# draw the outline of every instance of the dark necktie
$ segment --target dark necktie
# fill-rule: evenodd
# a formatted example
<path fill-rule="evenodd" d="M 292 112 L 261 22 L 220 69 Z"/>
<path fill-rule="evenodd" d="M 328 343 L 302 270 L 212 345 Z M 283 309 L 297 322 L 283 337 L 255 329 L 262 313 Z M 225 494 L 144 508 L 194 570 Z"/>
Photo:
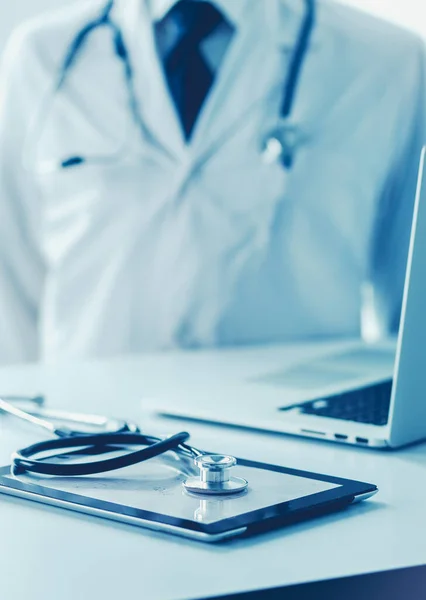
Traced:
<path fill-rule="evenodd" d="M 214 80 L 215 75 L 208 66 L 202 54 L 201 43 L 224 21 L 221 13 L 209 2 L 197 0 L 180 0 L 171 10 L 165 18 L 173 20 L 181 32 L 178 42 L 164 60 L 164 68 L 169 89 L 181 121 L 186 140 L 190 139 L 197 118 Z"/>

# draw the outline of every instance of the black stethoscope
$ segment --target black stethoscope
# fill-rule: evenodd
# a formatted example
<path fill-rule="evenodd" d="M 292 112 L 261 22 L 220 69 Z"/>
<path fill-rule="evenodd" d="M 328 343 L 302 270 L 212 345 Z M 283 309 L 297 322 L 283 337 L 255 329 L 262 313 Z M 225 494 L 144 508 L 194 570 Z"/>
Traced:
<path fill-rule="evenodd" d="M 39 427 L 56 437 L 37 443 L 12 453 L 12 473 L 17 476 L 26 472 L 41 475 L 67 477 L 93 475 L 113 471 L 138 464 L 172 451 L 187 464 L 188 458 L 199 469 L 199 477 L 191 476 L 183 482 L 183 486 L 189 493 L 225 496 L 244 492 L 249 483 L 244 479 L 230 475 L 231 470 L 236 464 L 236 459 L 232 456 L 213 454 L 201 451 L 187 443 L 190 436 L 188 432 L 180 432 L 165 438 L 143 434 L 135 423 L 94 415 L 51 410 L 44 408 L 44 396 L 0 398 L 0 412 L 14 416 Z M 102 456 L 110 451 L 119 455 L 95 461 L 86 457 Z M 16 405 L 23 402 L 31 405 L 31 409 L 24 410 Z M 56 458 L 59 452 L 59 458 L 72 460 L 52 460 L 52 452 Z M 78 427 L 78 429 L 63 425 L 64 422 Z M 68 456 L 61 454 L 63 450 L 71 451 Z M 135 450 L 139 445 L 144 448 Z M 63 426 L 55 425 L 59 421 Z"/>
<path fill-rule="evenodd" d="M 24 420 L 43 429 L 57 438 L 51 439 L 34 444 L 24 449 L 16 451 L 11 457 L 15 473 L 26 471 L 45 475 L 66 476 L 79 476 L 107 472 L 135 464 L 162 454 L 170 450 L 175 450 L 195 458 L 203 453 L 185 444 L 189 437 L 189 433 L 181 432 L 164 439 L 153 436 L 144 435 L 135 423 L 93 415 L 60 411 L 52 411 L 44 408 L 44 396 L 35 397 L 16 397 L 0 398 L 0 412 L 6 413 Z M 142 450 L 130 451 L 118 457 L 84 463 L 68 464 L 59 464 L 37 456 L 55 451 L 85 448 L 87 455 L 96 454 L 96 450 L 101 450 L 111 445 L 116 446 L 146 446 Z M 30 403 L 33 407 L 27 411 L 15 405 L 20 402 Z M 55 425 L 59 421 L 62 426 Z M 64 422 L 71 426 L 64 426 Z"/>
<path fill-rule="evenodd" d="M 265 137 L 261 145 L 261 151 L 264 162 L 269 163 L 279 162 L 286 170 L 291 169 L 297 148 L 302 143 L 300 129 L 289 121 L 295 102 L 297 90 L 315 23 L 316 9 L 316 0 L 303 0 L 305 4 L 305 13 L 290 61 L 288 72 L 284 85 L 281 107 L 277 124 Z M 54 97 L 63 87 L 69 74 L 83 50 L 88 37 L 98 28 L 106 26 L 110 28 L 113 34 L 113 41 L 115 54 L 123 64 L 125 82 L 128 93 L 129 109 L 134 120 L 145 137 L 149 135 L 143 123 L 135 88 L 133 70 L 129 54 L 121 31 L 111 18 L 114 0 L 109 0 L 100 15 L 81 29 L 71 43 L 59 72 L 52 93 L 37 113 L 28 137 L 27 149 L 23 162 L 31 168 L 33 161 L 27 157 L 35 155 L 34 149 L 42 134 L 43 128 Z M 46 161 L 41 163 L 40 173 L 45 173 L 54 170 L 65 169 L 86 163 L 108 163 L 115 162 L 123 154 L 125 142 L 113 155 L 88 156 L 78 155 L 70 156 L 58 161 Z"/>

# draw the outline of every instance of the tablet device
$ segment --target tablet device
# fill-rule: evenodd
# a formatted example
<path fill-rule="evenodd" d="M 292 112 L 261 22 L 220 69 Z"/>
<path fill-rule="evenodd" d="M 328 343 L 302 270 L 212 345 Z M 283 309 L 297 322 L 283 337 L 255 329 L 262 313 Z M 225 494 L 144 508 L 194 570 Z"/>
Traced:
<path fill-rule="evenodd" d="M 198 471 L 191 460 L 171 452 L 158 458 L 110 473 L 83 477 L 54 477 L 27 473 L 16 475 L 8 467 L 0 468 L 0 493 L 7 494 L 120 522 L 179 535 L 207 542 L 215 542 L 232 537 L 259 533 L 345 508 L 352 504 L 368 498 L 378 492 L 375 485 L 240 459 L 233 471 L 236 476 L 248 480 L 248 488 L 240 494 L 229 496 L 211 496 L 188 493 L 182 485 L 184 480 Z M 55 461 L 84 460 L 82 451 L 56 455 Z M 116 452 L 109 449 L 108 456 Z"/>

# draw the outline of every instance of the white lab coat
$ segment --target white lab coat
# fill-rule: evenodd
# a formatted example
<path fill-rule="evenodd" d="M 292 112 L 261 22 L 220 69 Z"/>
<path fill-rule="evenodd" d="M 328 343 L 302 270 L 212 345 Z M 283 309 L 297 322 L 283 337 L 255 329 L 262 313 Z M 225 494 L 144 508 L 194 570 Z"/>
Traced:
<path fill-rule="evenodd" d="M 121 65 L 113 53 L 110 30 L 104 28 L 92 36 L 59 97 L 53 103 L 35 151 L 28 156 L 30 122 L 51 87 L 63 55 L 78 30 L 99 10 L 100 2 L 85 2 L 23 27 L 13 37 L 5 57 L 1 83 L 0 136 L 0 361 L 102 356 L 144 350 L 265 342 L 307 337 L 359 335 L 362 287 L 366 281 L 373 281 L 388 325 L 396 323 L 400 304 L 419 153 L 424 137 L 424 47 L 414 35 L 345 7 L 319 1 L 317 21 L 300 82 L 293 117 L 306 136 L 290 174 L 278 164 L 264 165 L 259 152 L 264 135 L 275 125 L 289 58 L 304 11 L 301 0 L 253 0 L 243 28 L 230 48 L 189 147 L 185 145 L 154 48 L 151 26 L 142 0 L 117 0 L 113 15 L 124 34 L 135 70 L 135 83 L 146 133 L 143 137 L 130 118 Z M 115 151 L 127 126 L 131 128 L 126 153 L 110 165 L 88 164 L 43 175 L 33 173 L 28 163 L 82 154 L 88 157 Z"/>

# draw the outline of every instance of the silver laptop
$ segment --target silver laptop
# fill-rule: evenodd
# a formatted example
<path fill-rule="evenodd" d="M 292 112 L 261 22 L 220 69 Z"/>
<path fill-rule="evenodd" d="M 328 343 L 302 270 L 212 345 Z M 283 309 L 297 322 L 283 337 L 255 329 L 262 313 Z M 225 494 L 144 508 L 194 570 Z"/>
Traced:
<path fill-rule="evenodd" d="M 400 447 L 426 438 L 426 173 L 424 148 L 421 158 L 405 285 L 401 321 L 398 339 L 377 346 L 358 342 L 323 347 L 312 344 L 305 353 L 310 359 L 305 361 L 299 347 L 293 353 L 300 358 L 285 368 L 279 368 L 280 357 L 285 355 L 285 347 L 220 353 L 212 359 L 210 372 L 207 364 L 204 376 L 198 376 L 199 386 L 187 385 L 176 391 L 172 398 L 158 396 L 155 401 L 156 412 L 167 415 L 329 440 L 368 447 Z M 231 377 L 232 363 L 235 368 Z"/>

